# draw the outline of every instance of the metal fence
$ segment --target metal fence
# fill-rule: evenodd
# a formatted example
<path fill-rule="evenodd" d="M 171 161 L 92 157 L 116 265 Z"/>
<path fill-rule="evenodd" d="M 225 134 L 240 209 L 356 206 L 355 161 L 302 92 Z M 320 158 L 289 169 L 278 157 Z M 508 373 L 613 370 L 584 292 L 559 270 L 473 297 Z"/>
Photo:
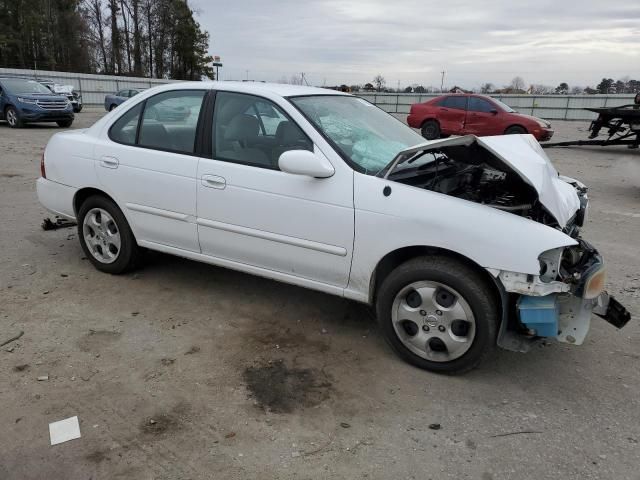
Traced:
<path fill-rule="evenodd" d="M 519 112 L 547 119 L 576 120 L 591 120 L 597 117 L 595 113 L 583 109 L 589 107 L 610 107 L 633 103 L 634 95 L 516 95 L 500 94 L 491 96 L 500 100 Z M 103 106 L 105 95 L 126 88 L 142 89 L 177 81 L 175 80 L 89 74 L 55 71 L 44 71 L 4 68 L 0 68 L 0 76 L 4 75 L 51 80 L 61 84 L 72 85 L 82 94 L 84 106 Z M 408 114 L 411 104 L 423 102 L 441 94 L 421 94 L 403 93 L 399 94 L 389 93 L 361 92 L 356 94 L 375 104 L 389 113 Z"/>
<path fill-rule="evenodd" d="M 69 85 L 73 85 L 82 96 L 84 106 L 102 106 L 104 103 L 105 94 L 114 93 L 124 88 L 141 89 L 149 88 L 154 86 L 176 81 L 174 80 L 133 77 L 88 74 L 54 71 L 27 70 L 23 69 L 0 68 L 0 76 L 9 76 L 45 80 L 50 80 L 60 84 Z"/>
<path fill-rule="evenodd" d="M 593 120 L 598 116 L 594 113 L 583 109 L 586 108 L 611 107 L 634 103 L 634 95 L 630 94 L 612 95 L 519 95 L 497 94 L 489 96 L 500 100 L 520 113 L 528 114 L 547 119 L 566 120 Z M 424 102 L 441 94 L 414 94 L 372 93 L 362 92 L 356 94 L 390 113 L 408 114 L 411 104 Z"/>

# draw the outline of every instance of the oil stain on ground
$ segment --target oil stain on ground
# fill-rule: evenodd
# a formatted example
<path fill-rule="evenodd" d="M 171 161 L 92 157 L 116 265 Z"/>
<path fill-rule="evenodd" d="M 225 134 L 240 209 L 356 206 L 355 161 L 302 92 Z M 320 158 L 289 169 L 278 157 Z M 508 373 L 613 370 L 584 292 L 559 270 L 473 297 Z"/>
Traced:
<path fill-rule="evenodd" d="M 315 406 L 329 398 L 332 391 L 332 385 L 329 378 L 324 372 L 311 368 L 288 368 L 283 361 L 279 360 L 265 365 L 250 366 L 244 370 L 244 379 L 251 396 L 263 410 L 275 413 L 289 413 L 297 409 Z"/>

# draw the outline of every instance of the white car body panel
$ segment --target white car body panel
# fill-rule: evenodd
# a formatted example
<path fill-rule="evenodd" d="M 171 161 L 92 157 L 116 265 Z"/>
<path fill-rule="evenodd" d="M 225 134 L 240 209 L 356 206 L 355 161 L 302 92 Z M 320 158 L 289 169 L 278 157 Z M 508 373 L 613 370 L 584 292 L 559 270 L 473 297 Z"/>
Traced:
<path fill-rule="evenodd" d="M 576 244 L 575 240 L 559 231 L 525 218 L 465 200 L 371 176 L 356 173 L 354 178 L 355 226 L 356 234 L 351 279 L 348 288 L 362 295 L 369 291 L 371 276 L 378 262 L 388 253 L 407 246 L 430 246 L 452 251 L 466 257 L 484 268 L 538 275 L 540 267 L 538 261 L 539 254 L 549 249 Z M 386 185 L 392 189 L 388 197 L 383 195 L 383 189 Z"/>
<path fill-rule="evenodd" d="M 506 271 L 537 275 L 539 271 L 538 255 L 546 250 L 576 244 L 574 240 L 558 230 L 515 215 L 449 196 L 354 172 L 328 143 L 284 97 L 295 95 L 348 95 L 333 91 L 299 86 L 222 82 L 192 82 L 160 86 L 144 91 L 107 114 L 86 131 L 63 132 L 53 136 L 46 150 L 47 179 L 38 182 L 38 195 L 44 206 L 69 218 L 73 215 L 72 192 L 89 187 L 104 191 L 113 198 L 126 216 L 139 245 L 292 283 L 365 302 L 370 300 L 371 280 L 378 262 L 387 254 L 403 247 L 426 246 L 451 250 L 494 272 Z M 304 131 L 314 143 L 317 154 L 325 156 L 336 170 L 330 178 L 318 179 L 198 157 L 117 144 L 108 139 L 108 127 L 132 106 L 163 91 L 205 88 L 248 93 L 264 97 L 278 104 Z M 540 156 L 517 154 L 518 136 L 479 139 L 502 157 L 513 154 L 523 175 L 532 174 L 531 184 L 542 192 L 565 188 L 554 182 L 545 183 L 543 172 L 548 175 L 553 167 L 543 163 Z M 220 189 L 203 185 L 203 176 L 218 177 Z M 110 157 L 117 157 L 118 168 L 109 168 Z M 382 189 L 388 185 L 393 189 L 390 196 L 383 196 Z M 537 165 L 529 170 L 525 168 L 528 157 Z M 50 192 L 65 191 L 60 201 Z"/>
<path fill-rule="evenodd" d="M 353 245 L 353 172 L 343 168 L 339 175 L 321 179 L 216 160 L 201 159 L 198 171 L 198 229 L 202 253 L 256 266 L 338 286 L 345 287 L 348 281 Z M 206 176 L 214 176 L 224 181 L 224 188 L 209 187 L 206 181 Z"/>
<path fill-rule="evenodd" d="M 102 138 L 95 145 L 95 167 L 99 183 L 103 190 L 118 201 L 120 207 L 126 209 L 131 220 L 135 226 L 136 238 L 192 251 L 200 251 L 198 243 L 196 222 L 196 176 L 199 159 L 196 157 L 118 144 L 114 145 L 108 138 Z M 111 168 L 108 162 L 118 162 L 117 168 Z"/>

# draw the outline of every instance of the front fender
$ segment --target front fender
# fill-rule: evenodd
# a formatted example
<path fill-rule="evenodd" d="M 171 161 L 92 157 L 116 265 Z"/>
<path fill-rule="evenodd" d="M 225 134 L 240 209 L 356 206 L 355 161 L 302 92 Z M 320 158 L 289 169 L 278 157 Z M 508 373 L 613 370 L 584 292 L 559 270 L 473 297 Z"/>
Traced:
<path fill-rule="evenodd" d="M 560 231 L 520 216 L 450 196 L 362 174 L 355 173 L 354 181 L 355 232 L 353 261 L 348 289 L 369 296 L 370 281 L 379 261 L 388 253 L 409 246 L 421 246 L 441 248 L 464 256 L 483 268 L 538 275 L 540 271 L 538 258 L 541 253 L 551 249 L 573 245 L 577 242 Z M 383 193 L 384 187 L 389 187 L 392 191 L 387 197 Z"/>

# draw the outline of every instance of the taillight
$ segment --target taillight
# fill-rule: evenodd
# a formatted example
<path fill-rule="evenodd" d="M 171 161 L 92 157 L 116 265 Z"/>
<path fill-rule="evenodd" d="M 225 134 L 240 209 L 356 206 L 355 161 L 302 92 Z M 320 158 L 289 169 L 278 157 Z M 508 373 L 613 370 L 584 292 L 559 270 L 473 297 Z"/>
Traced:
<path fill-rule="evenodd" d="M 45 156 L 43 151 L 41 158 L 40 167 L 41 176 L 42 178 L 46 178 L 45 160 Z"/>

